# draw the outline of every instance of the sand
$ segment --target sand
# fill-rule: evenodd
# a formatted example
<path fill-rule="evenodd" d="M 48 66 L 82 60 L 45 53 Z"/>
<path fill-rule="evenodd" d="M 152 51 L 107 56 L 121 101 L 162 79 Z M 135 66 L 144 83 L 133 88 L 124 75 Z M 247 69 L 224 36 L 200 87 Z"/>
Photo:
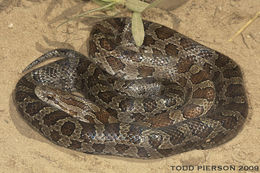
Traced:
<path fill-rule="evenodd" d="M 148 161 L 105 156 L 88 155 L 54 145 L 29 127 L 18 114 L 12 101 L 12 92 L 18 79 L 22 76 L 22 71 L 27 65 L 44 52 L 50 49 L 65 47 L 76 49 L 87 55 L 85 43 L 87 39 L 90 28 L 86 23 L 70 22 L 57 29 L 56 26 L 62 22 L 64 15 L 73 14 L 80 10 L 92 7 L 84 5 L 72 0 L 61 0 L 57 1 L 51 0 L 40 1 L 34 0 L 0 0 L 0 89 L 1 93 L 0 106 L 0 172 L 7 173 L 11 172 L 22 173 L 54 173 L 58 172 L 97 173 L 125 172 L 127 173 L 184 172 L 175 170 L 176 166 L 191 165 L 190 170 L 193 166 L 194 170 L 186 172 L 221 172 L 212 170 L 212 165 L 227 166 L 234 165 L 237 170 L 241 166 L 260 166 L 260 92 L 259 88 L 260 82 L 260 17 L 232 42 L 226 41 L 259 11 L 260 0 L 218 0 L 214 1 L 204 0 L 191 0 L 176 9 L 166 13 L 158 9 L 144 16 L 148 19 L 169 26 L 205 45 L 226 54 L 240 64 L 242 69 L 249 102 L 249 112 L 247 120 L 243 129 L 236 138 L 225 144 L 209 150 L 196 150 L 162 159 Z M 195 165 L 204 166 L 208 165 L 211 170 L 201 169 Z M 236 172 L 231 170 L 226 172 Z"/>

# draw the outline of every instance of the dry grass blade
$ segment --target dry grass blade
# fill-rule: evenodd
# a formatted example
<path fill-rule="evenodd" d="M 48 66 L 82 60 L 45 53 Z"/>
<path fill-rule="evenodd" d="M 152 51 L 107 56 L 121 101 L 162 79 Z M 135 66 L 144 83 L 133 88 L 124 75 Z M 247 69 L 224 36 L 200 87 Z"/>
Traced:
<path fill-rule="evenodd" d="M 70 21 L 75 20 L 73 19 L 78 19 L 78 18 L 87 16 L 87 14 L 94 12 L 103 10 L 108 8 L 111 7 L 117 3 L 115 2 L 111 2 L 113 3 L 110 3 L 101 7 L 90 10 L 80 14 L 74 17 L 70 18 L 67 20 L 58 25 L 57 28 L 64 24 L 69 22 Z"/>
<path fill-rule="evenodd" d="M 251 19 L 238 31 L 227 41 L 231 41 L 230 42 L 234 40 L 234 38 L 238 36 L 240 34 L 253 22 L 260 16 L 260 11 L 258 12 L 257 12 L 255 16 Z"/>

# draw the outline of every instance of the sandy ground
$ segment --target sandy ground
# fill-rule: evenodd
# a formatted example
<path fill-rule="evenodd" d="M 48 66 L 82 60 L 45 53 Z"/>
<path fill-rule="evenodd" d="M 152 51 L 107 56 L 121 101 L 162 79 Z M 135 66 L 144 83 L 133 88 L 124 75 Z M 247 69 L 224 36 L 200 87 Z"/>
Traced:
<path fill-rule="evenodd" d="M 21 71 L 32 61 L 47 50 L 59 47 L 73 48 L 86 54 L 85 44 L 90 28 L 85 24 L 74 22 L 68 23 L 57 29 L 56 26 L 61 23 L 61 19 L 66 15 L 75 13 L 83 8 L 89 8 L 71 0 L 59 0 L 57 4 L 52 0 L 39 1 L 33 0 L 1 0 L 0 5 L 0 88 L 1 93 L 0 106 L 0 172 L 38 173 L 45 172 L 52 173 L 59 172 L 98 173 L 123 172 L 130 173 L 179 172 L 183 171 L 172 170 L 173 166 L 191 165 L 195 166 L 235 165 L 237 170 L 239 165 L 250 166 L 260 166 L 260 92 L 259 88 L 260 82 L 260 17 L 232 42 L 226 41 L 260 10 L 260 0 L 254 0 L 210 0 L 191 0 L 169 13 L 164 13 L 159 10 L 145 15 L 147 19 L 153 20 L 171 27 L 205 45 L 221 52 L 234 59 L 242 67 L 250 106 L 248 118 L 243 129 L 239 135 L 231 141 L 214 149 L 202 151 L 193 151 L 158 160 L 147 161 L 114 157 L 89 155 L 70 150 L 56 146 L 31 129 L 20 117 L 16 110 L 11 97 L 15 84 L 21 76 Z M 196 166 L 194 172 L 214 172 L 206 169 L 198 171 Z M 234 171 L 222 171 L 226 172 L 236 172 Z"/>

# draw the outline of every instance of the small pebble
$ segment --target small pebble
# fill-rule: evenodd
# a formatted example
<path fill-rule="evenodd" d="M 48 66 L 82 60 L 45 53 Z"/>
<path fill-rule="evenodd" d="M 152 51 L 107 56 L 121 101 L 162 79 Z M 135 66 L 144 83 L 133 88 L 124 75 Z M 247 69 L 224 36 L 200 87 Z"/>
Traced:
<path fill-rule="evenodd" d="M 12 29 L 13 27 L 13 23 L 10 23 L 8 26 L 8 28 Z"/>

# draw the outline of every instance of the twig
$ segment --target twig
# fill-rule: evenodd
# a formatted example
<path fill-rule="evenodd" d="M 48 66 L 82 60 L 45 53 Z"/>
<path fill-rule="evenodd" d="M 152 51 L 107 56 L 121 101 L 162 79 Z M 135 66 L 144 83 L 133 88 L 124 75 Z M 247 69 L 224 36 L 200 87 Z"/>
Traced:
<path fill-rule="evenodd" d="M 104 6 L 94 9 L 88 11 L 78 15 L 74 17 L 70 18 L 64 22 L 58 25 L 57 28 L 66 23 L 75 19 L 79 19 L 78 18 L 86 16 L 88 14 L 93 12 L 102 10 L 110 7 L 116 4 L 116 2 L 111 2 L 113 3 L 110 3 Z"/>

